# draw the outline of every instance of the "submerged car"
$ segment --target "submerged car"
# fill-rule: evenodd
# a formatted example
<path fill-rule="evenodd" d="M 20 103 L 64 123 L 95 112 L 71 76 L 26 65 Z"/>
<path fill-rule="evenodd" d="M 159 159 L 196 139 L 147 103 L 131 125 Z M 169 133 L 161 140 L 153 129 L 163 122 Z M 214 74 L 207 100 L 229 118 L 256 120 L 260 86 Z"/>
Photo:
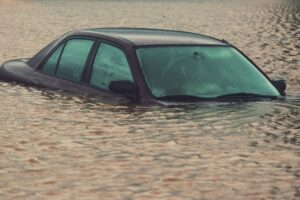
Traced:
<path fill-rule="evenodd" d="M 44 87 L 91 95 L 101 95 L 111 98 L 124 98 L 136 103 L 145 104 L 168 102 L 223 101 L 248 100 L 260 98 L 266 98 L 275 99 L 285 94 L 285 82 L 281 80 L 272 81 L 265 73 L 237 48 L 225 41 L 199 34 L 187 32 L 153 29 L 131 28 L 97 28 L 70 32 L 52 42 L 30 59 L 20 59 L 5 62 L 0 69 L 0 79 Z"/>

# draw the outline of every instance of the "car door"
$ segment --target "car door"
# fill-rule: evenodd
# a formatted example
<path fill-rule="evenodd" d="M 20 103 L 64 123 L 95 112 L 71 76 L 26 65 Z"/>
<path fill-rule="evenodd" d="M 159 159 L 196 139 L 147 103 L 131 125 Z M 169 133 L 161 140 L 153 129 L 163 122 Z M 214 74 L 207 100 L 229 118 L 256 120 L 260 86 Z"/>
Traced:
<path fill-rule="evenodd" d="M 129 100 L 121 95 L 116 94 L 112 93 L 109 89 L 109 85 L 111 81 L 116 81 L 121 80 L 134 82 L 132 74 L 130 65 L 127 59 L 126 55 L 122 49 L 112 44 L 105 42 L 100 42 L 97 48 L 96 48 L 94 60 L 93 60 L 87 73 L 87 79 L 86 84 L 81 86 L 80 92 L 90 94 L 97 94 L 101 93 L 105 96 L 109 98 L 120 99 L 124 99 Z"/>
<path fill-rule="evenodd" d="M 89 58 L 92 51 L 93 45 L 95 44 L 95 40 L 88 38 L 69 38 L 64 42 L 57 47 L 45 61 L 39 69 L 34 72 L 34 82 L 41 86 L 73 92 L 79 92 L 82 81 L 82 77 L 86 68 L 88 64 Z"/>

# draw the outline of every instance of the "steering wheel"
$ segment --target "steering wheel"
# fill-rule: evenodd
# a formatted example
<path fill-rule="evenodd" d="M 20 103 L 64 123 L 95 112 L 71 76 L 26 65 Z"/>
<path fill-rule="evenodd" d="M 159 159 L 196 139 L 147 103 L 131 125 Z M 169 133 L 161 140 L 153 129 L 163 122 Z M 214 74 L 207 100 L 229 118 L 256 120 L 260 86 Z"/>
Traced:
<path fill-rule="evenodd" d="M 162 72 L 160 79 L 164 84 L 165 93 L 169 95 L 171 95 L 186 94 L 187 90 L 186 84 L 190 79 L 189 75 L 190 76 L 192 68 L 188 68 L 193 66 L 193 63 L 190 63 L 194 61 L 189 57 L 184 57 L 178 58 L 178 59 L 170 63 Z"/>
<path fill-rule="evenodd" d="M 185 63 L 187 59 L 188 58 L 180 58 L 171 63 L 163 70 L 161 75 L 160 78 L 162 80 L 168 80 L 170 78 L 170 74 L 172 76 L 176 76 L 180 75 L 181 76 L 185 76 L 180 79 L 185 78 L 186 74 L 187 76 L 185 69 L 186 65 Z"/>

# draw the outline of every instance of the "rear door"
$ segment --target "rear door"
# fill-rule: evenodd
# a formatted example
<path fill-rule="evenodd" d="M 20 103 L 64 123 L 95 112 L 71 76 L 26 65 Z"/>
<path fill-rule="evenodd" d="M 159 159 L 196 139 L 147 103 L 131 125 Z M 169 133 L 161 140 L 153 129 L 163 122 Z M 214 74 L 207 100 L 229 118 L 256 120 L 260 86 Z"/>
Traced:
<path fill-rule="evenodd" d="M 64 42 L 57 47 L 50 55 L 42 65 L 35 73 L 34 82 L 39 85 L 56 89 L 60 89 L 73 92 L 79 92 L 82 83 L 82 79 L 85 70 L 88 64 L 93 47 L 95 44 L 95 40 L 88 38 L 70 38 Z"/>

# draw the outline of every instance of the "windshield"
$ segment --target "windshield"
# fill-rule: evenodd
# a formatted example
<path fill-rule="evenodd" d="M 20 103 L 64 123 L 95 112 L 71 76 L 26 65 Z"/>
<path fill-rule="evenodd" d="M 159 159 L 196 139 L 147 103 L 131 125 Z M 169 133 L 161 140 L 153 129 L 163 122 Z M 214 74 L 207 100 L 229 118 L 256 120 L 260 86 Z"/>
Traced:
<path fill-rule="evenodd" d="M 161 46 L 159 47 L 153 47 L 139 48 L 136 50 L 144 76 L 152 95 L 158 98 L 163 97 L 185 95 L 206 98 L 213 98 L 229 94 L 237 94 L 241 93 L 246 94 L 255 94 L 267 96 L 279 96 L 278 92 L 268 79 L 240 53 L 234 48 L 227 46 Z"/>

